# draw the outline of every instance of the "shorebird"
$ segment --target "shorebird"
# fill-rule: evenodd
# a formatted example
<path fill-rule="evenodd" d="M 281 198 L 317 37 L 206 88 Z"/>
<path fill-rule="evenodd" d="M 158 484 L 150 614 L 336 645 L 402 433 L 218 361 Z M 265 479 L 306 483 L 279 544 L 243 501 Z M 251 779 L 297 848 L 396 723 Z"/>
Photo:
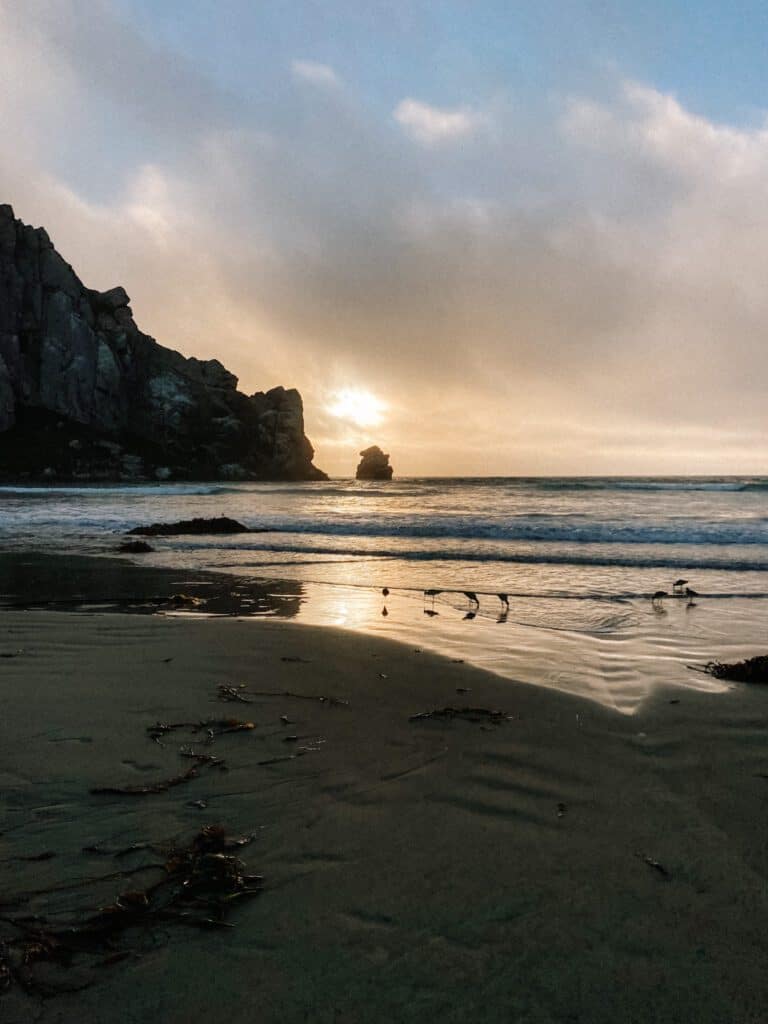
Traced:
<path fill-rule="evenodd" d="M 668 592 L 661 590 L 657 590 L 653 595 L 651 599 L 652 604 L 656 604 L 662 601 L 664 598 L 669 596 Z"/>
<path fill-rule="evenodd" d="M 508 595 L 504 593 L 498 593 L 497 596 L 502 604 L 509 610 L 509 602 Z"/>
<path fill-rule="evenodd" d="M 436 589 L 429 589 L 424 591 L 424 596 L 433 598 L 439 595 L 443 592 Z"/>
<path fill-rule="evenodd" d="M 385 598 L 386 597 L 388 596 L 390 592 L 388 587 L 385 586 L 382 590 L 382 594 Z"/>
<path fill-rule="evenodd" d="M 475 592 L 469 591 L 465 591 L 464 594 L 468 599 L 479 607 L 480 603 L 478 598 Z"/>
<path fill-rule="evenodd" d="M 689 582 L 685 579 L 677 579 L 673 584 L 673 589 L 676 590 L 680 589 Z"/>
<path fill-rule="evenodd" d="M 691 599 L 700 595 L 692 588 L 686 587 L 684 592 L 686 597 Z"/>

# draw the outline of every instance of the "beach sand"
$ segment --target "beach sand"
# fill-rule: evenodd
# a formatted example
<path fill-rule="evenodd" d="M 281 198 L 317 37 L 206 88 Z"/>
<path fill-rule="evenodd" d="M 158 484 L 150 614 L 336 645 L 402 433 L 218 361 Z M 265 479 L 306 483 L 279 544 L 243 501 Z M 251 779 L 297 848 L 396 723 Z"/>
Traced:
<path fill-rule="evenodd" d="M 265 879 L 263 893 L 233 909 L 231 930 L 210 932 L 171 926 L 141 940 L 116 945 L 139 953 L 105 967 L 75 966 L 71 976 L 91 987 L 43 1000 L 15 987 L 0 997 L 3 1024 L 178 1022 L 407 1022 L 411 1021 L 754 1024 L 768 1020 L 768 752 L 765 746 L 768 692 L 736 686 L 726 694 L 660 692 L 634 716 L 623 716 L 584 700 L 519 684 L 386 640 L 276 621 L 0 610 L 0 655 L 0 739 L 0 899 L 6 904 L 21 893 L 80 881 L 141 863 L 142 852 L 119 858 L 82 851 L 96 843 L 112 849 L 147 840 L 188 839 L 206 823 L 222 823 L 232 834 L 255 834 L 241 857 Z M 92 795 L 91 787 L 151 783 L 187 769 L 178 749 L 191 736 L 171 734 L 161 747 L 145 733 L 152 723 L 225 716 L 251 719 L 256 729 L 218 737 L 208 750 L 226 758 L 229 771 L 206 769 L 187 784 L 148 796 Z M 72 906 L 92 911 L 139 884 L 131 877 L 36 897 L 28 909 L 42 914 Z M 498 725 L 464 721 L 409 721 L 409 715 L 448 705 L 499 708 L 513 717 Z M 250 705 L 217 702 L 217 685 L 345 699 L 348 705 L 287 697 L 255 697 Z"/>

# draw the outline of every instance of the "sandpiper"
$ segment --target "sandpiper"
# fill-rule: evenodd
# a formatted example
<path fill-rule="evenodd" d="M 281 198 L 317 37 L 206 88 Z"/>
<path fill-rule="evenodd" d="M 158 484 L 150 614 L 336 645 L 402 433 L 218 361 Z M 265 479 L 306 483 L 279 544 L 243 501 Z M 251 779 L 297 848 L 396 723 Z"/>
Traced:
<path fill-rule="evenodd" d="M 479 607 L 480 603 L 476 593 L 471 591 L 465 591 L 464 594 L 468 599 L 471 603 L 472 602 Z"/>

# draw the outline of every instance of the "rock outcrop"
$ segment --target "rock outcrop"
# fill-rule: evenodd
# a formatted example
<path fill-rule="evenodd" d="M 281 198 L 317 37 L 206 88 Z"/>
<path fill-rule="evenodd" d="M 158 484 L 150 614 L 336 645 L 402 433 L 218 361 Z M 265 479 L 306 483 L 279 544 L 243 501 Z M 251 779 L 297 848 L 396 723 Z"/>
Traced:
<path fill-rule="evenodd" d="M 140 526 L 127 531 L 128 535 L 153 536 L 203 535 L 223 535 L 254 532 L 266 532 L 261 530 L 253 531 L 238 521 L 225 516 L 219 516 L 212 518 L 198 518 L 170 523 L 158 523 L 147 526 Z"/>
<path fill-rule="evenodd" d="M 382 451 L 379 447 L 374 445 L 360 452 L 361 459 L 356 472 L 356 478 L 362 480 L 392 480 L 393 470 L 389 463 L 390 456 Z"/>
<path fill-rule="evenodd" d="M 0 479 L 55 480 L 209 479 L 324 479 L 326 475 L 312 465 L 314 451 L 304 432 L 302 398 L 296 390 L 279 387 L 249 396 L 237 391 L 237 379 L 216 359 L 202 361 L 163 347 L 136 327 L 126 291 L 120 286 L 101 293 L 84 286 L 70 265 L 57 253 L 44 229 L 31 227 L 16 219 L 10 205 L 0 205 Z"/>

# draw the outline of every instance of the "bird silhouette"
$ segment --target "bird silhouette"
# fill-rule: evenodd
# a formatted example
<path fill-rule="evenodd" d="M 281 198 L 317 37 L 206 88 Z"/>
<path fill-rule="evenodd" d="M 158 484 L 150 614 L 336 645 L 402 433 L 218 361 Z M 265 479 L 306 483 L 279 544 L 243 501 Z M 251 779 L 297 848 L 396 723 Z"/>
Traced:
<path fill-rule="evenodd" d="M 424 591 L 424 596 L 433 598 L 441 594 L 442 591 L 435 589 L 429 589 Z"/>
<path fill-rule="evenodd" d="M 432 609 L 424 609 L 424 614 L 430 617 L 440 616 L 438 615 L 441 614 L 437 611 Z"/>
<path fill-rule="evenodd" d="M 470 602 L 472 602 L 479 607 L 480 603 L 478 598 L 475 592 L 469 591 L 465 591 L 463 596 L 466 596 Z"/>
<path fill-rule="evenodd" d="M 694 597 L 699 596 L 698 592 L 691 588 L 687 587 L 685 589 L 685 595 L 690 598 Z"/>
<path fill-rule="evenodd" d="M 498 593 L 497 595 L 501 603 L 506 606 L 507 609 L 509 609 L 509 602 L 508 595 L 504 593 Z"/>
<path fill-rule="evenodd" d="M 388 587 L 385 586 L 382 590 L 382 594 L 385 598 L 386 597 L 388 596 L 390 592 Z"/>
<path fill-rule="evenodd" d="M 673 589 L 678 590 L 684 586 L 688 581 L 685 579 L 677 579 L 673 584 Z"/>
<path fill-rule="evenodd" d="M 652 603 L 655 604 L 662 601 L 664 598 L 669 596 L 668 592 L 661 590 L 657 590 L 653 595 L 651 599 Z"/>

